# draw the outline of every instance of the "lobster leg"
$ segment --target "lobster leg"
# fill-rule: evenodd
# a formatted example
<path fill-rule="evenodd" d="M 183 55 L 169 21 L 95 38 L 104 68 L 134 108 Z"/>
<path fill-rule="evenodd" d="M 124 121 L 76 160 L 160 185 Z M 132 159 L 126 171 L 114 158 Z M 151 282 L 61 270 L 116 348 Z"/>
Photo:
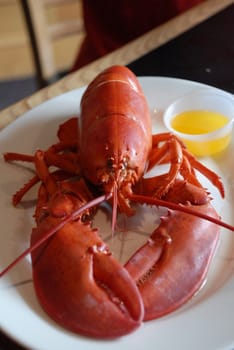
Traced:
<path fill-rule="evenodd" d="M 78 176 L 76 175 L 80 175 L 79 158 L 77 151 L 77 138 L 75 141 L 75 135 L 78 129 L 77 118 L 72 118 L 60 126 L 58 133 L 58 135 L 60 142 L 56 144 L 51 146 L 44 154 L 44 156 L 47 166 L 54 166 L 62 169 L 67 176 L 68 174 Z M 31 178 L 29 182 L 24 185 L 19 191 L 17 191 L 13 197 L 13 205 L 17 205 L 21 201 L 24 196 L 39 180 L 39 178 L 37 174 Z M 12 152 L 6 152 L 4 156 L 5 161 L 9 162 L 18 161 L 25 162 L 34 163 L 35 157 L 30 155 Z M 72 128 L 69 133 L 68 127 Z"/>
<path fill-rule="evenodd" d="M 145 320 L 156 318 L 167 314 L 178 308 L 191 298 L 201 287 L 205 280 L 210 263 L 215 251 L 219 238 L 220 229 L 216 224 L 188 214 L 175 211 L 170 211 L 168 216 L 161 218 L 161 222 L 159 226 L 153 233 L 147 243 L 142 247 L 130 258 L 125 267 L 135 280 L 143 299 L 145 310 Z M 164 199 L 173 202 L 178 202 L 178 194 L 183 193 L 184 198 L 180 198 L 180 203 L 190 201 L 186 206 L 197 211 L 218 219 L 218 215 L 209 202 L 209 200 L 203 189 L 199 189 L 192 185 L 184 182 L 177 181 Z"/>
<path fill-rule="evenodd" d="M 169 133 L 163 133 L 161 134 L 152 136 L 153 142 L 152 140 L 153 147 L 150 153 L 148 170 L 158 164 L 170 163 L 169 171 L 164 178 L 163 183 L 161 178 L 160 186 L 158 183 L 157 178 L 147 179 L 141 179 L 141 181 L 151 182 L 151 187 L 154 187 L 154 191 L 153 195 L 159 198 L 164 196 L 173 185 L 179 174 L 187 181 L 197 186 L 202 187 L 195 175 L 193 168 L 195 169 L 208 178 L 219 191 L 222 197 L 224 197 L 224 189 L 223 184 L 219 176 L 199 162 L 185 147 L 181 141 L 176 136 Z"/>

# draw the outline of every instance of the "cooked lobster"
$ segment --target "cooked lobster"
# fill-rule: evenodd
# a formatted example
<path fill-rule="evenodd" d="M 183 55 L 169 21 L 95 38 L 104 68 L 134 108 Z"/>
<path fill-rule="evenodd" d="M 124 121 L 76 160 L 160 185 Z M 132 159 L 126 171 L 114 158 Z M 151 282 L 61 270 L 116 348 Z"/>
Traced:
<path fill-rule="evenodd" d="M 232 226 L 222 222 L 212 205 L 208 194 L 196 177 L 196 170 L 205 175 L 224 197 L 224 190 L 221 179 L 192 156 L 180 140 L 168 133 L 152 135 L 150 113 L 145 96 L 134 74 L 124 66 L 114 66 L 104 71 L 89 85 L 82 98 L 80 117 L 71 119 L 61 125 L 58 131 L 59 142 L 45 151 L 37 151 L 34 156 L 10 153 L 4 155 L 6 161 L 26 161 L 34 163 L 36 171 L 35 176 L 13 196 L 15 206 L 30 188 L 40 181 L 38 200 L 35 214 L 36 226 L 32 231 L 30 247 L 1 273 L 1 277 L 24 256 L 31 252 L 34 286 L 41 305 L 54 320 L 64 327 L 78 333 L 94 337 L 109 338 L 124 335 L 136 329 L 142 321 L 160 317 L 176 309 L 192 297 L 203 284 L 219 239 L 220 225 L 234 231 Z M 99 204 L 106 201 L 112 205 L 112 232 L 115 228 L 118 211 L 128 216 L 135 215 L 134 203 L 162 206 L 169 209 L 168 216 L 162 217 L 161 222 L 144 245 L 122 266 L 113 256 L 101 238 L 97 229 L 92 228 L 91 223 Z M 149 178 L 144 176 L 147 172 L 159 164 L 169 164 L 169 169 L 166 173 Z M 56 171 L 48 170 L 51 166 L 58 167 Z"/>

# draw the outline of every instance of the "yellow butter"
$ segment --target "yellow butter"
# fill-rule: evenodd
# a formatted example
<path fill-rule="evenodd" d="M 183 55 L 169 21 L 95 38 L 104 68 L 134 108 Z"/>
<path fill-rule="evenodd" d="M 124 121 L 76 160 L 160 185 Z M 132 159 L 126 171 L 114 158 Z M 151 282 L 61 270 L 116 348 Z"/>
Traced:
<path fill-rule="evenodd" d="M 229 122 L 229 118 L 222 114 L 217 112 L 202 110 L 193 110 L 189 111 L 186 111 L 177 115 L 172 119 L 171 124 L 172 128 L 177 131 L 181 133 L 192 135 L 201 135 L 209 133 L 217 130 L 225 126 Z M 228 134 L 217 139 L 208 139 L 205 141 L 195 141 L 186 139 L 186 135 L 183 140 L 186 145 L 191 152 L 198 156 L 211 155 L 221 151 L 226 148 L 230 141 L 231 135 L 232 134 Z"/>

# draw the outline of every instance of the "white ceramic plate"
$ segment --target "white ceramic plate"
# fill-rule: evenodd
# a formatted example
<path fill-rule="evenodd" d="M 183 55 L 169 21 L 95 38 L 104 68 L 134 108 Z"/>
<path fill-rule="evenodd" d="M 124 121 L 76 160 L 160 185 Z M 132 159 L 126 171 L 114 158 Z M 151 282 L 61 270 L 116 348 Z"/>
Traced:
<path fill-rule="evenodd" d="M 163 318 L 145 323 L 135 332 L 127 336 L 111 341 L 98 341 L 73 334 L 59 327 L 42 310 L 35 296 L 31 276 L 30 258 L 26 258 L 20 263 L 0 281 L 0 327 L 7 334 L 22 345 L 31 349 L 46 350 L 46 349 L 69 350 L 79 349 L 90 350 L 120 349 L 125 350 L 156 349 L 165 350 L 174 349 L 207 350 L 234 349 L 234 233 L 222 229 L 220 245 L 211 266 L 206 284 L 197 296 L 179 310 Z M 58 125 L 69 117 L 79 113 L 79 102 L 84 89 L 78 89 L 57 97 L 40 105 L 19 118 L 0 133 L 0 153 L 8 151 L 15 151 L 25 153 L 32 153 L 37 147 L 44 148 L 53 143 L 56 139 L 55 133 Z M 27 196 L 27 201 L 17 208 L 11 206 L 11 195 L 25 183 L 31 176 L 30 170 L 21 167 L 5 163 L 1 158 L 0 165 L 0 221 L 1 225 L 0 236 L 0 271 L 28 246 L 33 219 L 32 220 L 35 191 Z M 171 102 L 186 93 L 203 88 L 214 89 L 197 83 L 176 79 L 155 77 L 139 78 L 151 108 L 154 132 L 159 132 L 164 130 L 162 122 L 162 112 Z M 226 189 L 226 197 L 223 201 L 214 187 L 204 179 L 205 184 L 211 191 L 214 201 L 214 205 L 225 221 L 234 224 L 233 210 L 234 188 L 234 164 L 233 159 L 234 143 L 221 155 L 211 158 L 202 159 L 204 163 L 219 174 L 222 178 Z M 113 244 L 117 256 L 124 260 L 120 252 L 123 246 L 135 250 L 134 243 L 138 234 L 134 234 L 123 241 L 118 237 Z M 151 231 L 155 225 L 151 222 L 145 230 Z"/>

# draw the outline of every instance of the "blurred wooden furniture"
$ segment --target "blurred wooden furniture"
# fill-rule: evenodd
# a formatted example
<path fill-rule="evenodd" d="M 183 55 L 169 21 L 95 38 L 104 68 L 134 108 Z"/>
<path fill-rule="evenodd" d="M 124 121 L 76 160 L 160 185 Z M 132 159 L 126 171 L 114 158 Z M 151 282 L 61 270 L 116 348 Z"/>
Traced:
<path fill-rule="evenodd" d="M 28 43 L 27 34 L 25 31 L 25 24 L 23 18 L 19 0 L 0 0 L 0 53 L 1 51 L 0 60 L 0 82 L 7 80 L 13 79 L 17 79 L 19 77 L 25 76 L 28 74 L 26 72 L 32 73 L 31 53 L 28 48 Z M 23 67 L 27 66 L 27 70 L 22 69 L 22 65 Z M 17 58 L 17 65 L 16 62 L 16 56 Z"/>
<path fill-rule="evenodd" d="M 25 18 L 30 40 L 38 83 L 40 88 L 46 86 L 60 78 L 55 62 L 53 43 L 56 40 L 62 37 L 75 34 L 79 34 L 84 32 L 82 13 L 78 13 L 78 9 L 81 11 L 81 0 L 20 0 Z M 61 4 L 76 3 L 80 6 L 77 8 L 77 16 L 63 20 L 60 22 L 50 23 L 46 11 L 50 7 L 60 6 Z"/>
<path fill-rule="evenodd" d="M 150 52 L 159 48 L 180 35 L 185 34 L 192 28 L 207 20 L 227 7 L 234 5 L 232 0 L 208 0 L 200 4 L 176 17 L 127 44 L 115 51 L 83 67 L 74 73 L 70 74 L 51 85 L 16 103 L 1 111 L 0 112 L 0 130 L 12 122 L 18 117 L 28 111 L 40 104 L 54 97 L 73 89 L 86 85 L 99 73 L 104 69 L 113 64 L 128 65 L 134 61 L 142 57 Z M 216 69 L 215 74 L 222 74 L 220 70 Z M 231 37 L 224 40 L 229 40 L 232 44 Z M 223 54 L 222 50 L 219 55 Z M 195 61 L 197 56 L 194 56 Z M 231 50 L 229 50 L 230 54 L 231 56 Z"/>

